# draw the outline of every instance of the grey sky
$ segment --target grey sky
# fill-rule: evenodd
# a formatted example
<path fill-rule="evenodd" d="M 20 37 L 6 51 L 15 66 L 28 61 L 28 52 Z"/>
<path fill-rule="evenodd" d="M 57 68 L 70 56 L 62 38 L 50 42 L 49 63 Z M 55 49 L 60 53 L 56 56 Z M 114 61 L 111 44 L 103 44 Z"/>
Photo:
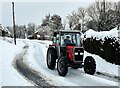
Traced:
<path fill-rule="evenodd" d="M 49 14 L 50 12 L 51 15 L 56 14 L 60 15 L 62 18 L 62 20 L 64 20 L 66 16 L 72 12 L 72 11 L 77 10 L 78 7 L 83 7 L 87 8 L 91 3 L 95 2 L 95 0 L 21 0 L 23 1 L 19 0 L 13 0 L 11 1 L 16 1 L 15 4 L 15 8 L 16 24 L 18 25 L 29 24 L 27 23 L 32 22 L 38 25 L 39 24 L 41 24 L 42 18 L 44 18 L 46 14 Z M 0 20 L 1 18 L 0 23 L 1 23 L 5 26 L 12 26 L 12 11 L 11 2 L 7 2 L 10 0 L 1 0 L 0 3 Z M 113 1 L 111 0 L 105 0 L 108 1 Z M 113 0 L 116 1 L 120 1 L 118 0 Z M 48 2 L 49 1 L 51 2 Z"/>
<path fill-rule="evenodd" d="M 51 15 L 56 14 L 60 15 L 62 18 L 63 19 L 70 13 L 75 10 L 77 10 L 78 7 L 87 7 L 92 3 L 90 2 L 16 2 L 15 4 L 15 8 L 16 24 L 18 25 L 29 24 L 27 23 L 32 22 L 38 25 L 39 24 L 41 24 L 42 18 L 44 18 L 46 14 L 50 13 Z M 11 3 L 9 2 L 6 2 L 2 3 L 2 24 L 5 26 L 12 26 L 12 12 L 11 8 L 12 10 Z"/>

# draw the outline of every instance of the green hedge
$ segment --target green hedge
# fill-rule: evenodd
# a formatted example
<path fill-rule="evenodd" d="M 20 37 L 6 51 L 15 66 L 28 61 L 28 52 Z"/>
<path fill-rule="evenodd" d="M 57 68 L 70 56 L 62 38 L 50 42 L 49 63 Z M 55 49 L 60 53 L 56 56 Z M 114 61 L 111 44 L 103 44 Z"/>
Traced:
<path fill-rule="evenodd" d="M 83 45 L 85 50 L 88 52 L 90 52 L 90 53 L 98 55 L 107 61 L 111 63 L 113 63 L 117 65 L 120 65 L 120 45 L 118 41 L 117 41 L 115 37 L 113 38 L 105 38 L 104 41 L 100 39 L 101 40 L 99 40 L 95 38 L 91 37 L 92 38 L 88 38 L 83 41 Z"/>

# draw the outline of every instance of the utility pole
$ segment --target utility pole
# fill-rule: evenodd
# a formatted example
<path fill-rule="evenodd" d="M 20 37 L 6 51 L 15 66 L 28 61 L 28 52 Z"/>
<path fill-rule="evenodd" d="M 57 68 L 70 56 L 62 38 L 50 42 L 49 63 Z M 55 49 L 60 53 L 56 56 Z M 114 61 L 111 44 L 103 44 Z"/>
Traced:
<path fill-rule="evenodd" d="M 12 2 L 12 6 L 13 16 L 13 24 L 14 36 L 14 43 L 16 46 L 16 35 L 15 24 L 15 20 L 14 7 L 14 2 Z"/>

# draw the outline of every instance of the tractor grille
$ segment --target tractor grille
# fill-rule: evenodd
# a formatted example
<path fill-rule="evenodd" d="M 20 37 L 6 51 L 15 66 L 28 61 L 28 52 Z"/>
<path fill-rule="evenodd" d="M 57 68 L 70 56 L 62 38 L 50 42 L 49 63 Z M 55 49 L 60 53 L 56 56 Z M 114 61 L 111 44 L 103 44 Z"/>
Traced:
<path fill-rule="evenodd" d="M 75 48 L 74 51 L 74 61 L 77 62 L 82 62 L 83 60 L 83 56 L 84 52 L 83 48 Z"/>

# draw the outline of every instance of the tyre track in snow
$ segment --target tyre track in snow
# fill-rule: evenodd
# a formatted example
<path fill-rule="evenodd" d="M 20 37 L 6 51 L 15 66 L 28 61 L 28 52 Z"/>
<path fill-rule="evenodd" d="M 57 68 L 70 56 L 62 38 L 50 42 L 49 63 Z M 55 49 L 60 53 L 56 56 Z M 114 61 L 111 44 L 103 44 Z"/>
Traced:
<path fill-rule="evenodd" d="M 55 88 L 56 87 L 52 87 L 53 86 L 49 84 L 39 75 L 38 76 L 38 72 L 28 66 L 24 60 L 25 58 L 24 57 L 27 52 L 27 51 L 29 47 L 28 45 L 27 45 L 23 47 L 23 52 L 17 55 L 14 60 L 13 63 L 14 68 L 26 79 L 35 85 L 36 87 L 40 87 L 41 88 L 47 86 L 51 86 L 51 87 L 51 88 Z"/>
<path fill-rule="evenodd" d="M 115 76 L 110 74 L 97 71 L 95 74 L 95 76 L 103 78 L 114 81 L 120 83 L 120 76 Z"/>

